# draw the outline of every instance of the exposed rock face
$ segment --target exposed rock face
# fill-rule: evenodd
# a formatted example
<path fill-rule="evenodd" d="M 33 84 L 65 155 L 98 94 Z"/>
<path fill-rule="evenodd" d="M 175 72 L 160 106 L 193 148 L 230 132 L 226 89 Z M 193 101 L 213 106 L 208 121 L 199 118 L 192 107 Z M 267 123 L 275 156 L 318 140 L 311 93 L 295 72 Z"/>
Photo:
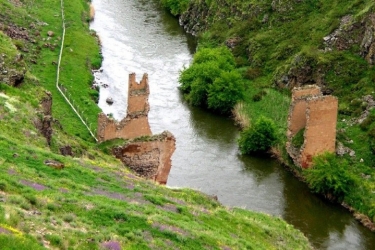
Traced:
<path fill-rule="evenodd" d="M 287 88 L 292 89 L 296 87 L 300 87 L 306 85 L 310 85 L 315 84 L 323 88 L 325 87 L 324 78 L 324 69 L 311 66 L 316 64 L 315 59 L 307 57 L 308 56 L 301 54 L 297 54 L 293 59 L 293 60 L 286 70 L 285 68 L 284 71 L 278 72 L 275 77 L 275 83 L 278 87 L 283 88 Z"/>
<path fill-rule="evenodd" d="M 15 26 L 17 25 L 11 24 L 9 25 L 8 25 L 6 30 L 5 33 L 7 35 L 11 38 L 13 39 L 24 40 L 30 40 L 30 37 L 26 28 Z"/>
<path fill-rule="evenodd" d="M 164 131 L 162 134 L 153 136 L 144 141 L 140 141 L 134 140 L 127 143 L 124 146 L 113 148 L 113 154 L 138 175 L 145 178 L 153 180 L 161 184 L 166 184 L 171 167 L 171 157 L 175 149 L 175 138 L 169 131 Z"/>
<path fill-rule="evenodd" d="M 369 15 L 365 22 L 366 23 L 364 36 L 361 45 L 361 56 L 365 58 L 367 62 L 374 66 L 375 62 L 375 13 Z"/>
<path fill-rule="evenodd" d="M 52 134 L 53 132 L 52 126 L 53 122 L 52 113 L 52 96 L 50 92 L 46 91 L 45 94 L 40 103 L 41 105 L 41 110 L 39 118 L 34 120 L 34 124 L 36 127 L 46 139 L 49 146 L 51 145 Z"/>
<path fill-rule="evenodd" d="M 128 103 L 127 116 L 121 121 L 119 123 L 112 119 L 107 117 L 104 113 L 99 113 L 98 124 L 98 141 L 101 142 L 112 139 L 118 138 L 129 139 L 141 136 L 150 136 L 152 133 L 148 121 L 149 104 L 148 103 L 149 90 L 148 79 L 148 75 L 144 74 L 142 79 L 140 83 L 137 83 L 135 79 L 135 73 L 131 73 L 129 77 Z"/>
<path fill-rule="evenodd" d="M 274 11 L 280 13 L 285 13 L 293 10 L 293 5 L 296 3 L 298 3 L 304 0 L 273 0 L 271 4 L 273 12 Z"/>
<path fill-rule="evenodd" d="M 325 50 L 328 51 L 335 49 L 340 50 L 346 50 L 355 44 L 360 45 L 360 55 L 365 58 L 368 63 L 372 65 L 375 63 L 375 12 L 366 16 L 362 21 L 356 21 L 353 16 L 349 15 L 342 17 L 339 28 L 329 35 L 323 38 L 325 46 Z"/>
<path fill-rule="evenodd" d="M 292 94 L 292 102 L 289 113 L 287 137 L 288 141 L 286 147 L 289 154 L 296 165 L 306 169 L 311 165 L 313 157 L 324 152 L 335 152 L 336 133 L 336 129 L 338 105 L 338 101 L 336 97 L 332 96 L 323 96 L 319 87 L 315 85 L 311 85 L 301 88 L 294 88 Z M 301 129 L 305 129 L 303 136 L 304 142 L 300 148 L 296 148 L 293 144 L 293 138 Z"/>
<path fill-rule="evenodd" d="M 42 108 L 42 111 L 44 115 L 48 115 L 51 116 L 52 114 L 52 95 L 48 90 L 47 92 L 46 90 L 45 95 L 42 99 L 40 103 Z"/>
<path fill-rule="evenodd" d="M 67 146 L 60 147 L 59 151 L 60 150 L 61 155 L 68 156 L 72 156 L 74 155 L 72 149 L 73 148 L 69 145 L 65 145 Z"/>
<path fill-rule="evenodd" d="M 11 86 L 17 86 L 23 82 L 26 71 L 26 69 L 21 70 L 17 70 L 11 67 L 5 63 L 5 59 L 6 55 L 2 54 L 1 56 L 0 54 L 0 82 L 3 82 Z M 23 63 L 21 55 L 17 55 L 15 59 L 14 60 L 17 64 L 21 64 L 22 65 Z"/>
<path fill-rule="evenodd" d="M 257 4 L 240 2 L 234 3 L 230 1 L 222 0 L 218 0 L 213 3 L 207 4 L 208 1 L 191 1 L 188 10 L 182 14 L 179 18 L 179 22 L 182 27 L 189 33 L 196 35 L 210 27 L 213 23 L 218 22 L 224 22 L 229 26 L 227 27 L 232 27 L 233 23 L 252 18 L 263 17 L 267 12 L 269 8 L 269 3 L 265 1 L 264 3 Z"/>
<path fill-rule="evenodd" d="M 64 168 L 64 164 L 58 161 L 50 159 L 48 159 L 44 161 L 44 164 L 48 166 L 52 167 L 56 169 L 62 169 Z"/>
<path fill-rule="evenodd" d="M 189 9 L 184 13 L 180 16 L 179 21 L 180 25 L 184 28 L 186 32 L 196 35 L 200 32 L 206 29 L 206 28 L 208 24 L 207 18 L 209 13 L 209 7 L 204 0 L 199 4 L 190 4 Z"/>

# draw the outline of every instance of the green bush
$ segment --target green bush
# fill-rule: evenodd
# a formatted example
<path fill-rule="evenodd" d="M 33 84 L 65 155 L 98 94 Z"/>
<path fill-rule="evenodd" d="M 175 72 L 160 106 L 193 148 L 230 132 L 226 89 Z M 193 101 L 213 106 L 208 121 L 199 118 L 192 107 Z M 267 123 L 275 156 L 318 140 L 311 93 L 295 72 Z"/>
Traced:
<path fill-rule="evenodd" d="M 161 0 L 162 5 L 168 9 L 174 16 L 179 15 L 183 13 L 187 9 L 190 2 L 190 0 Z"/>
<path fill-rule="evenodd" d="M 198 51 L 195 55 L 192 65 L 188 68 L 183 70 L 180 75 L 179 80 L 181 84 L 180 88 L 184 94 L 185 99 L 192 105 L 207 108 L 212 111 L 220 113 L 228 113 L 239 100 L 243 99 L 243 94 L 245 90 L 244 84 L 241 76 L 238 72 L 234 70 L 235 64 L 233 56 L 226 47 L 221 47 L 219 48 L 205 48 Z"/>
<path fill-rule="evenodd" d="M 322 155 L 318 156 L 313 159 L 313 167 L 305 170 L 303 172 L 310 187 L 314 192 L 324 194 L 328 196 L 332 196 L 340 201 L 348 194 L 350 190 L 356 187 L 357 183 L 355 176 L 351 175 L 348 170 L 349 166 L 348 162 L 344 159 L 340 159 L 336 158 L 334 154 L 327 153 Z"/>
<path fill-rule="evenodd" d="M 216 78 L 212 85 L 209 86 L 208 93 L 208 108 L 213 110 L 219 113 L 228 114 L 239 100 L 243 99 L 245 90 L 243 82 L 239 73 L 235 71 L 229 72 L 222 72 L 219 78 Z"/>
<path fill-rule="evenodd" d="M 264 152 L 268 150 L 271 146 L 275 144 L 278 138 L 277 136 L 276 127 L 274 123 L 271 119 L 261 116 L 255 123 L 255 124 L 242 132 L 241 131 L 240 137 L 238 142 L 240 150 L 244 154 L 250 154 L 256 152 Z"/>

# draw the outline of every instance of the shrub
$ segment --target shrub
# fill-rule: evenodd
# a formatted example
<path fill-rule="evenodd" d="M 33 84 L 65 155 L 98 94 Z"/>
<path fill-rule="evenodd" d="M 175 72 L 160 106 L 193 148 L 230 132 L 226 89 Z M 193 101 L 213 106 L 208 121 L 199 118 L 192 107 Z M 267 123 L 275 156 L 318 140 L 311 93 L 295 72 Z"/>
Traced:
<path fill-rule="evenodd" d="M 345 159 L 340 159 L 336 158 L 334 154 L 328 153 L 318 156 L 313 159 L 313 167 L 305 170 L 303 172 L 310 187 L 314 192 L 324 194 L 327 196 L 332 196 L 336 198 L 341 201 L 348 193 L 352 189 L 356 187 L 357 181 L 355 177 L 348 172 L 349 164 Z"/>
<path fill-rule="evenodd" d="M 180 75 L 179 81 L 181 84 L 180 88 L 184 94 L 185 99 L 192 105 L 206 108 L 219 113 L 229 113 L 229 112 L 239 100 L 243 99 L 244 88 L 244 84 L 239 73 L 234 70 L 235 64 L 233 56 L 228 49 L 224 47 L 218 48 L 205 48 L 198 51 L 194 57 L 193 64 L 188 68 L 183 70 Z"/>
<path fill-rule="evenodd" d="M 239 73 L 235 71 L 229 72 L 221 72 L 220 78 L 216 78 L 212 85 L 209 86 L 208 93 L 208 108 L 216 112 L 221 113 L 227 114 L 231 111 L 238 101 L 243 99 L 243 94 L 245 90 L 243 82 Z"/>
<path fill-rule="evenodd" d="M 274 145 L 277 140 L 277 136 L 276 127 L 274 123 L 271 119 L 261 116 L 255 123 L 254 125 L 241 132 L 240 137 L 238 142 L 240 150 L 244 154 L 250 154 L 256 152 L 263 152 L 267 151 L 270 147 Z"/>
<path fill-rule="evenodd" d="M 182 14 L 185 10 L 187 10 L 190 0 L 161 0 L 163 6 L 167 8 L 174 16 Z"/>

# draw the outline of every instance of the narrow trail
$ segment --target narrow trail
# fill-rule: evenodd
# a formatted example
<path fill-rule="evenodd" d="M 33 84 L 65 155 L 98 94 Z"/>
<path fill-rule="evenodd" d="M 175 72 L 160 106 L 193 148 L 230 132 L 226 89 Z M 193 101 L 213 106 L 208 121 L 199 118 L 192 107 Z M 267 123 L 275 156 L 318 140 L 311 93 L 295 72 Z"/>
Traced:
<path fill-rule="evenodd" d="M 98 141 L 98 140 L 90 128 L 87 124 L 87 123 L 79 113 L 77 109 L 74 106 L 69 100 L 69 99 L 64 93 L 60 86 L 62 86 L 63 85 L 59 84 L 60 72 L 60 68 L 64 44 L 66 30 L 65 23 L 64 6 L 64 2 L 65 1 L 61 0 L 61 8 L 62 24 L 63 30 L 62 39 L 58 62 L 57 68 L 56 87 L 65 100 L 87 129 L 92 137 L 94 138 L 97 143 Z"/>

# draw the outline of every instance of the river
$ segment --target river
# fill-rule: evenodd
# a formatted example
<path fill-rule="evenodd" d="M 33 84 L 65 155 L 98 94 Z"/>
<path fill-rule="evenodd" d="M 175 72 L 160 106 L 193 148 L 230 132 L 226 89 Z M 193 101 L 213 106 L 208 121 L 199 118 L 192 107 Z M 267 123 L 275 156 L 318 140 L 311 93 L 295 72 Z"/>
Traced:
<path fill-rule="evenodd" d="M 172 168 L 167 185 L 171 187 L 187 187 L 196 189 L 211 195 L 216 195 L 221 203 L 228 206 L 235 206 L 279 216 L 303 232 L 317 249 L 372 249 L 375 245 L 375 235 L 361 225 L 344 209 L 321 199 L 310 193 L 305 184 L 300 182 L 273 159 L 240 156 L 236 142 L 239 133 L 230 119 L 208 113 L 200 109 L 189 107 L 183 100 L 178 90 L 178 76 L 180 70 L 190 64 L 195 48 L 195 42 L 192 37 L 184 33 L 177 20 L 159 7 L 157 0 L 92 0 L 96 12 L 95 19 L 90 26 L 100 37 L 104 60 L 102 66 L 103 72 L 96 75 L 99 81 L 109 86 L 100 88 L 99 107 L 107 114 L 112 114 L 115 119 L 120 120 L 126 115 L 128 74 L 135 71 L 138 81 L 144 72 L 149 74 L 150 94 L 149 101 L 151 109 L 149 115 L 150 126 L 154 134 L 168 130 L 176 136 L 176 150 L 172 158 Z M 113 105 L 107 105 L 106 100 L 110 96 L 114 101 Z"/>

